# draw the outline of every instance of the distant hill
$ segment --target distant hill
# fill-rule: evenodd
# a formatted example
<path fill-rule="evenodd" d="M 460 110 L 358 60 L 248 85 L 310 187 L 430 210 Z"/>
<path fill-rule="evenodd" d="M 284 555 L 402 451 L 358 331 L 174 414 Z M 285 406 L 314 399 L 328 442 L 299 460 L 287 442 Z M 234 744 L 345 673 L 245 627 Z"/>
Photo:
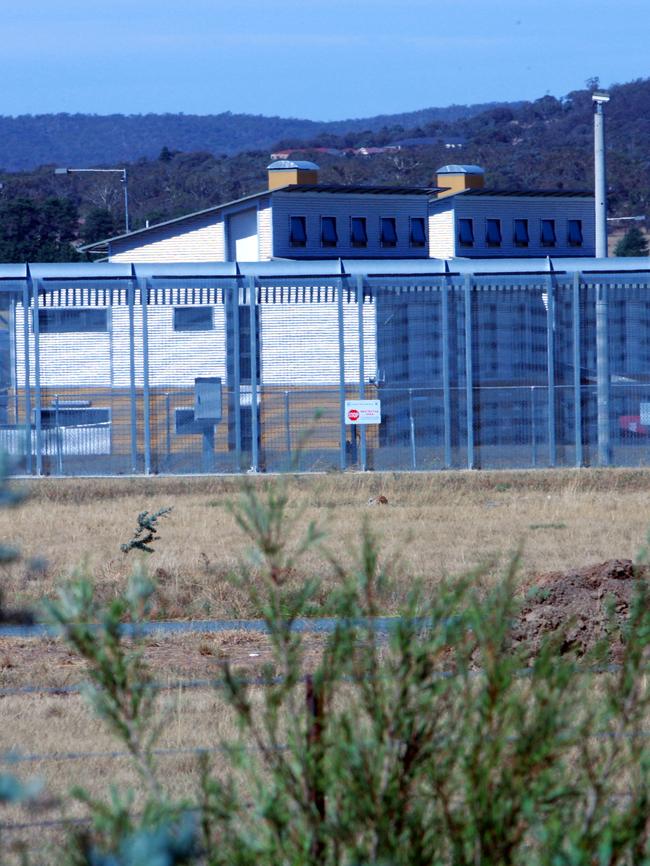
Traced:
<path fill-rule="evenodd" d="M 477 115 L 502 103 L 455 105 L 444 108 L 429 108 L 408 113 L 332 122 L 226 113 L 205 116 L 178 114 L 121 115 L 55 114 L 0 117 L 0 170 L 9 171 L 29 170 L 42 165 L 65 165 L 81 167 L 134 162 L 140 159 L 157 157 L 163 147 L 184 152 L 204 151 L 217 155 L 227 155 L 256 150 L 269 150 L 281 141 L 300 142 L 326 133 L 335 136 L 366 130 L 375 132 L 387 126 L 410 128 L 433 122 L 448 123 Z"/>

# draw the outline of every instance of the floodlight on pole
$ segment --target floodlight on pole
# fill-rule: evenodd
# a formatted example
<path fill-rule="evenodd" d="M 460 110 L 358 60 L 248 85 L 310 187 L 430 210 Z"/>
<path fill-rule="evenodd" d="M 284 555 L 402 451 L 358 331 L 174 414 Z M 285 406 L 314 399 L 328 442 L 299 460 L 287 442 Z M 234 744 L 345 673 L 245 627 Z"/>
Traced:
<path fill-rule="evenodd" d="M 125 224 L 125 232 L 130 233 L 129 222 L 128 189 L 128 181 L 127 170 L 124 168 L 98 169 L 92 168 L 54 168 L 54 175 L 64 175 L 76 173 L 117 173 L 121 174 L 121 182 L 124 188 L 124 202 Z"/>
<path fill-rule="evenodd" d="M 600 466 L 607 466 L 611 464 L 610 409 L 609 319 L 607 285 L 601 284 L 596 286 L 595 310 L 596 320 L 596 367 L 597 389 L 597 426 L 598 460 Z M 597 258 L 607 258 L 607 197 L 605 155 L 604 106 L 610 99 L 609 94 L 603 91 L 595 91 L 591 94 L 594 105 L 594 167 L 595 205 L 595 254 Z"/>

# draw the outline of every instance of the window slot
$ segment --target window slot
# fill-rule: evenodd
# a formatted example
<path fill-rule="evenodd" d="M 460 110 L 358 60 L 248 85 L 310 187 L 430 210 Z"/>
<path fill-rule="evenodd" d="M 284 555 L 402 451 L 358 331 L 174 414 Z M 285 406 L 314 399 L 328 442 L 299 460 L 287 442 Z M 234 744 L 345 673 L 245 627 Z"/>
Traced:
<path fill-rule="evenodd" d="M 324 247 L 335 247 L 338 242 L 338 238 L 336 222 L 336 217 L 326 216 L 328 217 L 321 217 L 321 245 Z"/>
<path fill-rule="evenodd" d="M 210 306 L 197 306 L 193 307 L 174 307 L 173 312 L 173 325 L 174 331 L 185 332 L 208 331 L 213 330 L 213 308 Z"/>
<path fill-rule="evenodd" d="M 307 243 L 306 217 L 302 216 L 292 216 L 290 219 L 290 236 L 289 238 L 291 246 L 296 247 L 305 247 Z"/>
<path fill-rule="evenodd" d="M 351 245 L 354 247 L 367 247 L 367 235 L 366 218 L 362 217 L 351 217 L 350 230 L 350 235 Z"/>
<path fill-rule="evenodd" d="M 527 247 L 529 244 L 529 238 L 528 219 L 515 219 L 514 222 L 513 238 L 516 247 Z"/>
<path fill-rule="evenodd" d="M 460 218 L 458 225 L 459 233 L 458 235 L 460 244 L 463 246 L 473 246 L 474 242 L 473 221 L 471 218 Z"/>
<path fill-rule="evenodd" d="M 502 241 L 501 228 L 501 223 L 500 219 L 488 218 L 486 220 L 486 241 L 487 245 L 493 247 L 500 246 Z"/>
<path fill-rule="evenodd" d="M 391 217 L 389 218 L 381 218 L 381 233 L 380 237 L 382 247 L 395 247 L 397 243 L 396 219 Z"/>
<path fill-rule="evenodd" d="M 555 246 L 556 242 L 555 220 L 551 219 L 541 219 L 541 242 L 543 246 Z"/>
<path fill-rule="evenodd" d="M 569 219 L 567 223 L 567 239 L 570 246 L 578 247 L 583 245 L 583 241 L 582 220 L 576 219 Z"/>
<path fill-rule="evenodd" d="M 417 247 L 421 248 L 426 246 L 426 236 L 425 219 L 420 217 L 413 217 L 410 221 L 410 245 L 413 247 Z"/>
<path fill-rule="evenodd" d="M 39 308 L 38 313 L 39 333 L 99 333 L 108 331 L 108 310 L 104 308 Z"/>

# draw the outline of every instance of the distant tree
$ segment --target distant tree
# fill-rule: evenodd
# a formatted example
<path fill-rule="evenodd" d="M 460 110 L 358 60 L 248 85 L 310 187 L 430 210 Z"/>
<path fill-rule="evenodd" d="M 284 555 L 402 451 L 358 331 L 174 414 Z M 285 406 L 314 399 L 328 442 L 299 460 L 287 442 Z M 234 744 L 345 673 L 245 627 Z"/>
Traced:
<path fill-rule="evenodd" d="M 171 150 L 165 145 L 161 150 L 158 159 L 162 162 L 170 162 L 173 158 L 173 154 Z"/>
<path fill-rule="evenodd" d="M 93 243 L 111 236 L 118 233 L 118 229 L 113 215 L 108 209 L 100 208 L 94 208 L 88 212 L 82 230 L 82 236 L 85 243 Z"/>
<path fill-rule="evenodd" d="M 72 245 L 77 226 L 77 211 L 74 203 L 67 199 L 49 198 L 40 203 L 28 198 L 16 198 L 0 203 L 0 261 L 7 262 L 52 261 L 74 261 L 80 259 L 79 255 Z"/>
<path fill-rule="evenodd" d="M 613 254 L 618 257 L 626 257 L 647 256 L 649 251 L 647 240 L 642 231 L 637 227 L 633 225 L 626 233 L 616 246 Z"/>

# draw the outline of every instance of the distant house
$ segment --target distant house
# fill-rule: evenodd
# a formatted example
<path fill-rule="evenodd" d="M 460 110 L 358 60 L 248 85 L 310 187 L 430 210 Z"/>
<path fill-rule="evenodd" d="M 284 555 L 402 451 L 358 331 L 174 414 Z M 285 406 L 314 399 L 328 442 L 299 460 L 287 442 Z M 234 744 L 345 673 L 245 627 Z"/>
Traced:
<path fill-rule="evenodd" d="M 372 258 L 381 259 L 470 257 L 593 256 L 595 251 L 593 198 L 590 193 L 559 191 L 501 191 L 485 189 L 484 169 L 474 165 L 447 165 L 439 169 L 432 187 L 415 187 L 319 184 L 317 164 L 305 161 L 279 160 L 268 166 L 269 188 L 255 194 L 84 247 L 115 262 L 252 262 L 279 259 Z"/>

